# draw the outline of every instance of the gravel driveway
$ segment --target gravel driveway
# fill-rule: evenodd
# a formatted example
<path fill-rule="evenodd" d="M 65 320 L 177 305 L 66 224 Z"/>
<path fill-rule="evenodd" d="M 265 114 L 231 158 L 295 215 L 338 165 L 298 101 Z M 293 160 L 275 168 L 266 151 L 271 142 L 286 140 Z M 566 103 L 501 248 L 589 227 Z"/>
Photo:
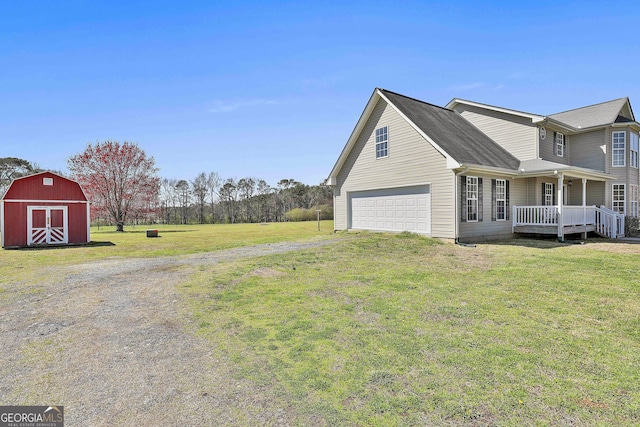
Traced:
<path fill-rule="evenodd" d="M 288 407 L 277 407 L 267 393 L 260 393 L 256 386 L 234 378 L 230 373 L 229 364 L 209 343 L 189 333 L 189 319 L 182 314 L 176 285 L 186 279 L 195 266 L 316 247 L 334 242 L 334 240 L 269 244 L 187 256 L 146 259 L 117 259 L 56 268 L 52 277 L 65 277 L 60 281 L 47 280 L 46 270 L 44 282 L 34 285 L 34 291 L 0 303 L 0 405 L 64 405 L 66 426 L 140 426 L 155 425 L 178 426 L 224 425 L 289 425 Z"/>

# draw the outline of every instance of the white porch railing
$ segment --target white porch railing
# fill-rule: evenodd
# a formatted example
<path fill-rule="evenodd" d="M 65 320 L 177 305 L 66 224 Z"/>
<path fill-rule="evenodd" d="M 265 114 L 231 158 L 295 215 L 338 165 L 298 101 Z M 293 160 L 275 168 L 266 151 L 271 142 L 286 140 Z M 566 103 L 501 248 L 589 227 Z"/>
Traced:
<path fill-rule="evenodd" d="M 514 229 L 518 226 L 545 226 L 556 227 L 560 226 L 564 227 L 579 226 L 594 226 L 596 232 L 606 237 L 613 238 L 617 238 L 623 236 L 624 232 L 624 216 L 604 207 L 588 206 L 562 206 L 562 215 L 559 215 L 558 206 L 513 206 L 512 224 Z"/>
<path fill-rule="evenodd" d="M 558 213 L 557 206 L 513 206 L 513 226 L 525 226 L 548 225 L 557 225 Z"/>
<path fill-rule="evenodd" d="M 613 239 L 624 236 L 625 222 L 624 215 L 618 213 L 603 206 L 600 206 L 600 208 L 596 208 L 596 223 L 597 227 L 596 231 L 600 234 Z"/>

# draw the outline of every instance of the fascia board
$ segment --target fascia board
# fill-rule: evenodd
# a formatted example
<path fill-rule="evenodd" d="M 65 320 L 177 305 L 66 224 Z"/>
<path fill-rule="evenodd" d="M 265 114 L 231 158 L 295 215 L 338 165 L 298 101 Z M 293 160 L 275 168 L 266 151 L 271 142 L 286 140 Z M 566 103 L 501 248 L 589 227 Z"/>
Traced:
<path fill-rule="evenodd" d="M 448 163 L 452 161 L 457 163 L 458 162 L 444 150 L 420 128 L 414 123 L 399 109 L 380 91 L 376 89 L 379 96 L 383 99 L 409 124 L 441 154 L 446 158 Z"/>
<path fill-rule="evenodd" d="M 494 106 L 477 102 L 455 98 L 447 104 L 444 108 L 452 109 L 459 104 L 464 104 L 485 109 L 517 116 L 531 119 L 533 124 L 544 120 L 546 118 L 543 116 L 523 112 L 506 108 Z"/>
<path fill-rule="evenodd" d="M 541 170 L 536 170 L 523 172 L 519 172 L 513 178 L 525 178 L 541 176 L 553 175 L 560 172 L 566 175 L 577 178 L 584 178 L 594 180 L 605 181 L 617 178 L 609 174 L 580 170 L 574 168 L 568 167 L 566 168 L 549 169 Z"/>
<path fill-rule="evenodd" d="M 632 118 L 635 122 L 635 116 L 633 112 L 629 98 L 627 96 L 626 101 L 628 108 L 629 106 L 629 110 L 631 113 Z"/>
<path fill-rule="evenodd" d="M 480 165 L 461 163 L 463 164 L 459 164 L 458 168 L 467 168 L 469 173 L 482 173 L 496 175 L 511 177 L 519 174 L 517 170 Z"/>

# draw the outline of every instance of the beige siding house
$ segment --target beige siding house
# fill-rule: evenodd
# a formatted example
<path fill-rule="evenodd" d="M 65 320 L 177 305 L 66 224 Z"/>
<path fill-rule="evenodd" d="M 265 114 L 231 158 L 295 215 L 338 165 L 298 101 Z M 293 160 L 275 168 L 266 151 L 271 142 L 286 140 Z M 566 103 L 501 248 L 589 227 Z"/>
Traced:
<path fill-rule="evenodd" d="M 335 230 L 409 231 L 431 236 L 469 242 L 512 237 L 522 233 L 553 234 L 562 240 L 567 234 L 594 232 L 614 239 L 624 234 L 624 216 L 638 216 L 638 187 L 640 183 L 638 164 L 638 137 L 640 126 L 635 120 L 629 100 L 625 98 L 545 116 L 455 98 L 444 108 L 386 90 L 376 88 L 373 93 L 327 180 L 334 189 Z"/>

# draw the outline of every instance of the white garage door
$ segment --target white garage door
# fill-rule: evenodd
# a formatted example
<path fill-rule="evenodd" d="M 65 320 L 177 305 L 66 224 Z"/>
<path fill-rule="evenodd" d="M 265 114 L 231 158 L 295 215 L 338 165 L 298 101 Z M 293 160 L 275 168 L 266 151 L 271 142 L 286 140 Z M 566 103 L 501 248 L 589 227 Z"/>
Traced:
<path fill-rule="evenodd" d="M 430 186 L 411 187 L 357 192 L 350 193 L 350 228 L 355 229 L 387 231 L 408 231 L 423 234 L 431 234 L 431 201 Z"/>

